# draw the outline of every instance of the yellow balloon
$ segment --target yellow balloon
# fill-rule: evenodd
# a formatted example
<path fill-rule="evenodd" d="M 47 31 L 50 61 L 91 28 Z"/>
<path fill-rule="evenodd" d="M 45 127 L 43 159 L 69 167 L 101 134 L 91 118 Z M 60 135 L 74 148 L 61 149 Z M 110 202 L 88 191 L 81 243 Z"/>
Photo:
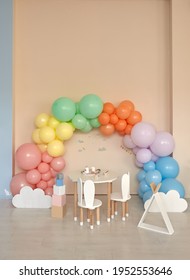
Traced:
<path fill-rule="evenodd" d="M 41 144 L 42 142 L 39 135 L 40 130 L 41 129 L 37 128 L 32 132 L 32 140 L 37 144 Z"/>
<path fill-rule="evenodd" d="M 48 121 L 47 125 L 50 127 L 55 129 L 58 125 L 60 123 L 55 117 L 51 116 Z"/>
<path fill-rule="evenodd" d="M 71 138 L 73 134 L 73 126 L 72 128 L 71 124 L 64 122 L 62 123 L 61 123 L 57 126 L 56 131 L 56 135 L 58 139 L 63 140 L 61 141 L 67 140 Z"/>
<path fill-rule="evenodd" d="M 37 115 L 35 119 L 35 123 L 36 127 L 40 128 L 46 126 L 49 119 L 49 115 L 45 113 L 40 113 L 42 114 Z"/>
<path fill-rule="evenodd" d="M 40 128 L 39 136 L 42 142 L 46 144 L 47 143 L 48 143 L 54 140 L 55 138 L 55 132 L 53 128 L 47 126 L 43 126 L 45 127 Z"/>
<path fill-rule="evenodd" d="M 47 149 L 47 145 L 45 144 L 39 144 L 37 145 L 40 150 L 42 153 L 46 151 Z"/>
<path fill-rule="evenodd" d="M 50 142 L 47 147 L 47 151 L 50 156 L 55 157 L 61 156 L 63 155 L 65 150 L 63 142 L 62 142 L 59 140 L 54 140 Z"/>

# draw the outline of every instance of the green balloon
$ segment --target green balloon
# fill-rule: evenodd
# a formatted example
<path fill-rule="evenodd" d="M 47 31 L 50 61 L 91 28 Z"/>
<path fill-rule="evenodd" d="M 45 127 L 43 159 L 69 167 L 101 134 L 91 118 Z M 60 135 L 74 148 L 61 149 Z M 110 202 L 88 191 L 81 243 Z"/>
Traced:
<path fill-rule="evenodd" d="M 85 118 L 89 119 L 93 119 L 99 116 L 103 109 L 103 103 L 101 99 L 97 95 L 93 94 L 89 94 L 85 96 L 80 100 L 79 105 L 80 112 Z"/>
<path fill-rule="evenodd" d="M 96 118 L 89 120 L 89 121 L 92 127 L 96 128 L 100 127 L 100 121 L 99 123 L 98 118 Z"/>
<path fill-rule="evenodd" d="M 54 117 L 60 121 L 66 122 L 72 120 L 75 115 L 76 111 L 76 106 L 74 102 L 69 98 L 65 97 L 61 97 L 54 101 L 54 102 L 52 106 L 52 113 Z"/>
<path fill-rule="evenodd" d="M 85 126 L 82 130 L 81 128 L 81 131 L 86 133 L 91 131 L 92 129 L 92 125 L 91 127 L 90 123 L 88 119 Z"/>
<path fill-rule="evenodd" d="M 80 114 L 76 114 L 72 120 L 72 124 L 73 124 L 75 128 L 80 129 L 82 129 L 86 126 L 87 122 L 86 118 L 82 115 Z"/>

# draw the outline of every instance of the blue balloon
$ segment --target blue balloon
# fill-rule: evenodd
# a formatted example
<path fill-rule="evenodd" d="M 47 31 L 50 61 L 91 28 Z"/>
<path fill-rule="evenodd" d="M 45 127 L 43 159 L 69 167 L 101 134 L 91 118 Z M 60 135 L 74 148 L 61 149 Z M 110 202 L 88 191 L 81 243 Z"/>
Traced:
<path fill-rule="evenodd" d="M 146 172 L 144 170 L 140 170 L 137 174 L 136 177 L 139 182 L 143 180 L 145 178 Z"/>
<path fill-rule="evenodd" d="M 151 198 L 153 194 L 152 190 L 145 192 L 143 196 L 143 201 L 145 204 L 146 200 L 147 200 Z"/>
<path fill-rule="evenodd" d="M 179 172 L 179 166 L 176 160 L 173 158 L 169 156 L 165 157 L 163 157 L 158 159 L 156 162 L 156 169 L 161 172 L 162 178 L 162 179 L 169 178 L 176 178 L 178 176 Z"/>
<path fill-rule="evenodd" d="M 160 188 L 159 191 L 162 192 L 166 193 L 171 190 L 176 190 L 179 194 L 181 198 L 184 198 L 185 194 L 185 190 L 183 184 L 177 180 L 173 178 L 167 178 L 163 180 Z"/>
<path fill-rule="evenodd" d="M 158 185 L 162 180 L 162 176 L 161 173 L 157 170 L 151 170 L 147 172 L 145 178 L 146 181 L 149 186 L 152 182 L 156 184 L 154 185 Z"/>
<path fill-rule="evenodd" d="M 143 180 L 139 183 L 139 187 L 141 191 L 143 194 L 148 191 L 152 189 L 151 188 L 147 183 L 145 179 Z"/>
<path fill-rule="evenodd" d="M 140 198 L 143 198 L 143 194 L 144 195 L 140 189 L 140 186 L 138 189 L 138 193 Z"/>
<path fill-rule="evenodd" d="M 151 170 L 155 170 L 155 165 L 154 161 L 151 160 L 151 161 L 146 162 L 148 163 L 144 163 L 143 167 L 146 172 Z"/>

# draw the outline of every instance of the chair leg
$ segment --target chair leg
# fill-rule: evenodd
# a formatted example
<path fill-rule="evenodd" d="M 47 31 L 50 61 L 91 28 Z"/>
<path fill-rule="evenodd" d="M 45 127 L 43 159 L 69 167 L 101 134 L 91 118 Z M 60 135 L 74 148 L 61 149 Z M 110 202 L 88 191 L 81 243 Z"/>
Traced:
<path fill-rule="evenodd" d="M 96 208 L 96 221 L 97 225 L 100 225 L 100 208 L 98 208 L 100 207 Z"/>
<path fill-rule="evenodd" d="M 91 210 L 87 209 L 87 222 L 90 222 L 90 211 Z"/>
<path fill-rule="evenodd" d="M 117 201 L 114 201 L 114 208 L 115 210 L 114 211 L 115 215 L 118 215 L 118 206 Z"/>
<path fill-rule="evenodd" d="M 126 201 L 125 206 L 125 212 L 127 218 L 129 216 L 128 209 L 128 201 Z"/>
<path fill-rule="evenodd" d="M 90 228 L 93 229 L 93 226 L 94 222 L 93 219 L 94 221 L 93 212 L 91 209 L 90 211 Z"/>
<path fill-rule="evenodd" d="M 111 218 L 114 219 L 114 213 L 115 209 L 114 211 L 115 207 L 114 209 L 115 204 L 113 200 L 111 202 Z"/>
<path fill-rule="evenodd" d="M 125 207 L 126 207 L 125 202 L 122 202 L 122 220 L 125 221 L 125 215 L 126 213 L 125 210 L 126 212 Z"/>
<path fill-rule="evenodd" d="M 80 211 L 80 225 L 83 226 L 83 208 L 81 206 Z"/>

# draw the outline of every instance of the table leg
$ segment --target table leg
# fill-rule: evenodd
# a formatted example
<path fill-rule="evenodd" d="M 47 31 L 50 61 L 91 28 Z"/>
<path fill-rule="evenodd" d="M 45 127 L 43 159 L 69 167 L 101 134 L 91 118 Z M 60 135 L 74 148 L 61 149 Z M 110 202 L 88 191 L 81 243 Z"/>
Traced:
<path fill-rule="evenodd" d="M 77 182 L 74 182 L 74 221 L 77 221 Z"/>
<path fill-rule="evenodd" d="M 111 212 L 111 202 L 110 198 L 112 190 L 112 182 L 108 182 L 107 185 L 107 221 L 110 222 Z"/>

